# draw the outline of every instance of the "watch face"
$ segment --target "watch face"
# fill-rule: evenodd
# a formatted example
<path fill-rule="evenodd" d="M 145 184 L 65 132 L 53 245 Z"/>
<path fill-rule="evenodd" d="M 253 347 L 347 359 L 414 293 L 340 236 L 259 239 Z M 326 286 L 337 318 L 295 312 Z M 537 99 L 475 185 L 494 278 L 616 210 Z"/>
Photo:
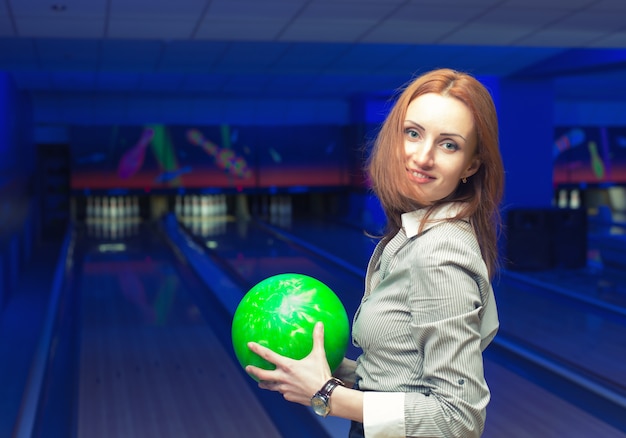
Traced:
<path fill-rule="evenodd" d="M 325 398 L 317 394 L 311 399 L 311 405 L 315 413 L 321 416 L 327 416 L 330 410 Z"/>

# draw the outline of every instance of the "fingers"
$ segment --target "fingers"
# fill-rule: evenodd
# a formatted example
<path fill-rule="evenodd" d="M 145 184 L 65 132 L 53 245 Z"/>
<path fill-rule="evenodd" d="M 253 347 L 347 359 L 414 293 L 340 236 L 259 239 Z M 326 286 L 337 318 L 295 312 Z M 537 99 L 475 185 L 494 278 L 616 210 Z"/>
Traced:
<path fill-rule="evenodd" d="M 273 382 L 274 384 L 288 380 L 293 380 L 295 375 L 311 372 L 311 368 L 317 370 L 328 367 L 324 345 L 324 326 L 322 322 L 317 322 L 314 327 L 312 336 L 313 344 L 311 353 L 305 358 L 301 360 L 295 360 L 277 353 L 266 347 L 255 342 L 249 342 L 247 345 L 250 350 L 266 361 L 274 365 L 276 369 L 268 370 L 251 365 L 249 365 L 245 368 L 246 372 L 260 382 L 259 386 L 264 389 L 277 390 L 275 385 L 271 385 L 267 382 Z"/>
<path fill-rule="evenodd" d="M 268 390 L 272 390 L 276 385 L 276 383 L 271 381 L 267 381 L 261 380 L 258 384 L 259 388 Z"/>
<path fill-rule="evenodd" d="M 245 371 L 256 379 L 259 383 L 259 387 L 266 389 L 271 389 L 270 384 L 274 382 L 276 372 L 272 370 L 267 370 L 250 365 L 245 367 Z"/>
<path fill-rule="evenodd" d="M 281 392 L 281 382 L 273 380 L 275 377 L 275 372 L 262 369 L 257 367 L 251 366 L 247 366 L 245 369 L 247 373 L 254 377 L 257 380 L 259 388 L 272 391 Z"/>
<path fill-rule="evenodd" d="M 322 322 L 317 322 L 314 327 L 313 336 L 313 352 L 318 353 L 318 354 L 323 352 L 325 356 L 324 345 L 324 326 Z"/>
<path fill-rule="evenodd" d="M 253 352 L 262 358 L 275 365 L 279 365 L 278 364 L 283 356 L 279 355 L 268 348 L 261 345 L 255 342 L 248 342 L 248 348 Z"/>

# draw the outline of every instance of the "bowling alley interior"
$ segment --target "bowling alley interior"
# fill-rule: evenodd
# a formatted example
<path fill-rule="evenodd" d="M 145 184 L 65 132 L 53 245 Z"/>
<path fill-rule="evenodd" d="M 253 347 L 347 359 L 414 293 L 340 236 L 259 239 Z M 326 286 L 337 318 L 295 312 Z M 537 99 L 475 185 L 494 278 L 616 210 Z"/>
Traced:
<path fill-rule="evenodd" d="M 418 75 L 440 67 L 471 73 L 488 89 L 496 106 L 505 183 L 500 210 L 504 225 L 499 240 L 500 267 L 492 280 L 500 325 L 496 337 L 483 353 L 484 374 L 491 393 L 483 437 L 626 437 L 626 18 L 626 4 L 620 0 L 389 0 L 178 0 L 174 2 L 147 0 L 1 0 L 0 15 L 0 436 L 22 438 L 179 437 L 348 437 L 349 419 L 316 416 L 310 407 L 286 402 L 279 393 L 261 390 L 239 364 L 231 342 L 233 315 L 246 292 L 265 278 L 284 273 L 303 274 L 322 281 L 339 297 L 351 323 L 364 292 L 367 263 L 387 220 L 364 169 L 375 138 L 401 88 Z M 348 341 L 345 356 L 355 360 L 361 351 Z"/>

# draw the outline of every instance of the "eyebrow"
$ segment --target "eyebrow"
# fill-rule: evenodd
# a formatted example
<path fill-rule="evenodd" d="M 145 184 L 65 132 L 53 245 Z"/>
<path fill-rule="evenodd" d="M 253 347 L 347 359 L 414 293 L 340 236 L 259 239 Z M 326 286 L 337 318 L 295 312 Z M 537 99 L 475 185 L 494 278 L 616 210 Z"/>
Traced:
<path fill-rule="evenodd" d="M 459 137 L 465 141 L 467 143 L 467 139 L 461 135 L 456 133 L 449 133 L 443 132 L 438 135 L 443 136 L 448 136 Z M 419 124 L 413 121 L 407 119 L 406 121 L 405 119 L 405 123 L 407 122 L 414 125 L 424 131 L 425 131 L 425 128 Z"/>

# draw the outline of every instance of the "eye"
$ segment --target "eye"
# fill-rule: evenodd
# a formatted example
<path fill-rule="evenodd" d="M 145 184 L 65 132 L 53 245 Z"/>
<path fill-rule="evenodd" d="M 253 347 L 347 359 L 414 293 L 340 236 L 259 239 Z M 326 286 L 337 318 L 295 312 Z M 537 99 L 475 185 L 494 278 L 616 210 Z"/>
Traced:
<path fill-rule="evenodd" d="M 416 140 L 420 138 L 420 133 L 414 128 L 405 128 L 404 131 L 405 135 L 407 136 L 409 140 Z"/>
<path fill-rule="evenodd" d="M 448 151 L 455 151 L 459 149 L 458 145 L 454 143 L 446 142 L 442 144 L 442 146 L 443 148 Z"/>

